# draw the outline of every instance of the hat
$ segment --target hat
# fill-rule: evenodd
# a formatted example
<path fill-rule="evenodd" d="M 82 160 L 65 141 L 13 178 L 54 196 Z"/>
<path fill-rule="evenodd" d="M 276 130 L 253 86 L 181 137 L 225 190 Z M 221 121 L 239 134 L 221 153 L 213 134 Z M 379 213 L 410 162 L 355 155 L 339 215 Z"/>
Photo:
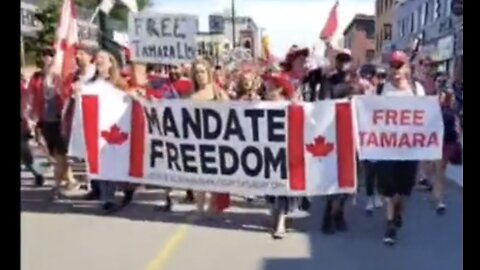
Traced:
<path fill-rule="evenodd" d="M 83 51 L 92 56 L 94 56 L 97 52 L 97 48 L 94 46 L 84 43 L 79 43 L 76 48 L 78 52 L 79 51 Z"/>
<path fill-rule="evenodd" d="M 305 48 L 301 49 L 291 49 L 287 54 L 284 61 L 280 64 L 285 67 L 291 65 L 297 58 L 302 56 L 307 57 L 309 56 L 309 50 L 308 48 Z"/>
<path fill-rule="evenodd" d="M 396 51 L 392 53 L 390 57 L 390 63 L 400 63 L 404 64 L 409 62 L 409 58 L 408 58 L 407 54 L 402 51 Z"/>

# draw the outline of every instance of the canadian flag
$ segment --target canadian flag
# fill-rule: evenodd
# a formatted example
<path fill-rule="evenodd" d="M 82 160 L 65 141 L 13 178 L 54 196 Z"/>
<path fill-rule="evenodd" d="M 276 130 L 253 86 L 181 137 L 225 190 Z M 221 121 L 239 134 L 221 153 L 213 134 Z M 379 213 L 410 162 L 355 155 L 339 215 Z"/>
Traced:
<path fill-rule="evenodd" d="M 328 17 L 324 27 L 320 35 L 320 39 L 328 41 L 332 38 L 336 31 L 338 26 L 338 21 L 337 17 L 338 17 L 337 11 L 339 3 L 339 1 L 337 0 L 331 10 Z"/>
<path fill-rule="evenodd" d="M 132 99 L 128 95 L 114 87 L 111 83 L 101 80 L 82 86 L 82 95 L 77 96 L 77 100 L 81 100 L 76 105 L 69 147 L 69 155 L 86 159 L 88 170 L 92 178 L 98 177 L 102 179 L 121 180 L 127 181 L 130 168 L 131 127 L 132 107 Z"/>
<path fill-rule="evenodd" d="M 73 0 L 64 0 L 62 7 L 59 24 L 57 29 L 54 47 L 56 51 L 54 62 L 54 69 L 56 73 L 65 76 L 74 71 L 75 67 L 75 50 L 79 40 L 78 36 L 77 13 L 75 4 Z"/>
<path fill-rule="evenodd" d="M 312 190 L 322 194 L 333 194 L 341 192 L 355 192 L 357 185 L 355 140 L 353 120 L 353 111 L 351 103 L 345 100 L 326 100 L 321 102 L 311 103 L 305 103 L 301 106 L 290 105 L 288 109 L 288 138 L 290 182 L 290 189 L 295 191 Z"/>

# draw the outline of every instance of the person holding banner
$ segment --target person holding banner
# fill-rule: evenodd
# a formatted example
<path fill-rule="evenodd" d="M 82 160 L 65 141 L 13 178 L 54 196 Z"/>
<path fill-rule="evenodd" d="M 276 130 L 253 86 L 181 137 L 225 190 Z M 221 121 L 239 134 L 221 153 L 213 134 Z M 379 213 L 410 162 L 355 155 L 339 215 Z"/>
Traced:
<path fill-rule="evenodd" d="M 242 73 L 239 78 L 237 82 L 236 89 L 236 93 L 238 94 L 239 100 L 248 101 L 262 100 L 260 96 L 257 92 L 258 89 L 255 88 L 259 87 L 255 85 L 255 76 L 253 72 L 247 70 Z"/>
<path fill-rule="evenodd" d="M 216 84 L 213 77 L 213 69 L 208 61 L 200 58 L 194 61 L 192 65 L 192 72 L 193 92 L 189 98 L 195 101 L 224 101 L 229 100 L 227 93 Z M 228 194 L 209 194 L 202 192 L 195 192 L 195 199 L 198 213 L 202 215 L 205 211 L 205 206 L 208 194 L 211 196 L 207 204 L 207 211 L 210 213 L 217 212 L 221 212 L 230 205 L 230 199 Z"/>
<path fill-rule="evenodd" d="M 386 245 L 395 245 L 397 238 L 397 230 L 401 228 L 403 222 L 402 218 L 404 209 L 403 204 L 403 198 L 410 195 L 415 182 L 418 166 L 418 160 L 399 160 L 389 161 L 383 160 L 377 162 L 377 168 L 379 184 L 379 191 L 385 197 L 386 203 L 387 224 L 385 235 L 383 240 Z M 404 52 L 396 51 L 390 56 L 390 75 L 384 87 L 382 95 L 387 96 L 399 97 L 408 96 L 425 96 L 425 91 L 421 85 L 413 80 L 408 56 Z"/>
<path fill-rule="evenodd" d="M 320 80 L 323 82 L 320 86 L 319 97 L 320 100 L 329 99 L 338 99 L 347 98 L 354 94 L 353 82 L 350 81 L 354 72 L 352 66 L 352 58 L 350 50 L 339 50 L 335 58 L 335 63 L 334 70 L 329 72 L 325 72 L 325 77 Z M 347 224 L 345 219 L 344 210 L 346 202 L 349 197 L 348 194 L 336 194 L 326 196 L 326 203 L 322 222 L 321 229 L 324 234 L 332 234 L 338 231 L 342 232 L 347 230 Z"/>
<path fill-rule="evenodd" d="M 308 210 L 309 206 L 309 202 L 306 198 L 302 197 L 276 196 L 267 196 L 266 198 L 267 202 L 271 204 L 271 213 L 273 221 L 272 236 L 273 239 L 283 239 L 286 233 L 287 221 L 288 214 L 289 214 L 299 209 Z M 266 92 L 266 99 L 272 101 L 279 101 L 292 100 L 292 95 L 295 89 L 285 76 L 278 75 L 267 77 L 266 82 L 267 87 Z"/>
<path fill-rule="evenodd" d="M 65 97 L 68 101 L 62 114 L 62 134 L 68 146 L 71 133 L 72 125 L 74 115 L 75 101 L 76 95 L 80 90 L 82 85 L 84 85 L 93 79 L 97 70 L 93 63 L 93 59 L 97 51 L 95 47 L 81 43 L 76 48 L 75 58 L 78 69 L 64 78 L 63 84 Z M 91 181 L 91 190 L 84 198 L 88 200 L 97 200 L 100 196 L 100 192 L 97 184 L 95 181 Z M 66 170 L 68 174 L 72 174 L 71 166 L 66 162 Z M 66 155 L 64 160 L 67 161 Z"/>
<path fill-rule="evenodd" d="M 125 91 L 129 90 L 128 89 L 128 85 L 125 80 L 121 76 L 120 69 L 116 59 L 112 54 L 107 51 L 103 50 L 97 53 L 95 58 L 95 62 L 97 71 L 91 82 L 98 80 L 102 80 L 106 81 L 110 83 L 118 89 Z M 117 186 L 116 182 L 105 179 L 98 179 L 100 192 L 100 197 L 103 203 L 102 207 L 106 214 L 111 213 L 117 210 L 117 207 L 114 201 L 115 197 L 115 193 Z"/>

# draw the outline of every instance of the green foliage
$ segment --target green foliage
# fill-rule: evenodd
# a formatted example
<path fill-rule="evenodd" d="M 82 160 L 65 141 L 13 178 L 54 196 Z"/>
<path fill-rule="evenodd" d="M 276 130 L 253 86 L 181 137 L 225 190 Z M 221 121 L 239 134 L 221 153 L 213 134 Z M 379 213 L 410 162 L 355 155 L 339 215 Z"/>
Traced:
<path fill-rule="evenodd" d="M 63 1 L 59 0 L 39 0 L 39 11 L 35 16 L 43 25 L 42 29 L 37 33 L 37 37 L 32 39 L 25 39 L 25 50 L 27 54 L 35 54 L 35 63 L 39 66 L 41 66 L 41 51 L 45 48 L 53 45 L 55 38 L 55 34 L 60 15 L 60 11 Z M 120 21 L 126 25 L 128 20 L 128 9 L 124 6 L 117 0 L 116 4 L 110 13 L 109 18 Z M 97 0 L 75 0 L 75 4 L 79 7 L 93 11 L 101 1 Z M 139 10 L 141 10 L 149 4 L 151 0 L 137 0 Z"/>
<path fill-rule="evenodd" d="M 43 26 L 41 30 L 37 32 L 37 37 L 33 39 L 25 39 L 25 49 L 26 51 L 35 55 L 35 62 L 37 66 L 41 66 L 41 53 L 44 48 L 52 46 L 54 42 L 56 29 L 58 23 L 59 17 L 60 7 L 61 1 L 49 1 L 39 11 L 35 16 L 37 20 L 41 22 Z"/>
<path fill-rule="evenodd" d="M 125 6 L 116 4 L 114 7 L 111 11 L 109 15 L 112 19 L 118 20 L 123 22 L 127 22 L 128 20 L 128 15 L 129 11 L 128 10 Z M 137 0 L 138 9 L 141 10 L 149 4 L 150 0 Z"/>

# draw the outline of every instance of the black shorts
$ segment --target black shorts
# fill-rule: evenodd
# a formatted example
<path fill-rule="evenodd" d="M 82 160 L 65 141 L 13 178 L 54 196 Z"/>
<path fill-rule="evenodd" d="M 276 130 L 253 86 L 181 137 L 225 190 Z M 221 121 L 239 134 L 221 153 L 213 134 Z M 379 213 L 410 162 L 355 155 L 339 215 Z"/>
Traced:
<path fill-rule="evenodd" d="M 67 151 L 65 141 L 61 133 L 61 124 L 60 120 L 55 122 L 39 122 L 38 127 L 41 133 L 45 140 L 50 155 L 59 154 L 66 154 Z"/>
<path fill-rule="evenodd" d="M 417 173 L 418 165 L 418 161 L 378 161 L 376 164 L 376 169 L 378 180 L 378 187 L 380 194 L 386 197 L 391 197 L 395 195 L 400 195 L 409 196 L 414 186 Z"/>

